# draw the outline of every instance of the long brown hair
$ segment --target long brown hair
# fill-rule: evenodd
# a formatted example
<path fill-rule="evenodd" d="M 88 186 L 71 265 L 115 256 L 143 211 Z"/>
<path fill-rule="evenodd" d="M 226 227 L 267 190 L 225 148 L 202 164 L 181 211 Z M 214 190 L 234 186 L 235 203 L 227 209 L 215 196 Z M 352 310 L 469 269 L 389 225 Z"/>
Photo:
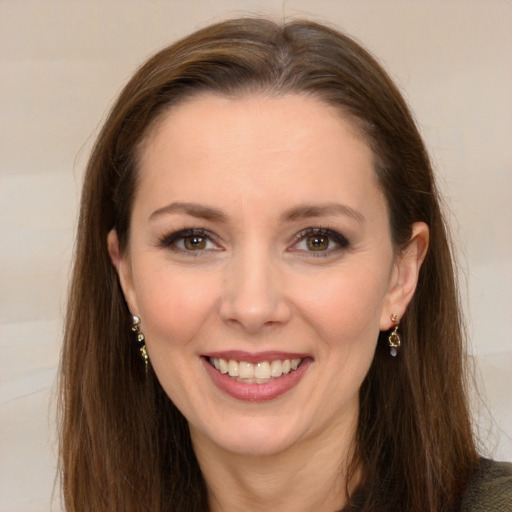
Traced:
<path fill-rule="evenodd" d="M 400 325 L 405 345 L 396 359 L 389 357 L 383 332 L 370 370 L 360 390 L 360 412 L 353 468 L 362 467 L 365 477 L 346 510 L 427 512 L 452 511 L 477 459 L 466 400 L 462 328 L 451 252 L 429 158 L 408 108 L 394 84 L 373 57 L 350 38 L 334 30 L 309 21 L 295 21 L 282 25 L 266 20 L 249 18 L 228 21 L 205 28 L 159 52 L 140 68 L 122 91 L 99 135 L 87 167 L 82 196 L 74 268 L 69 297 L 62 358 L 61 387 L 61 469 L 63 494 L 67 511 L 206 511 L 208 507 L 205 485 L 191 445 L 187 423 L 163 391 L 151 369 L 146 376 L 130 328 L 129 313 L 107 250 L 107 234 L 115 227 L 123 250 L 129 237 L 130 213 L 137 185 L 139 147 L 153 125 L 174 104 L 204 90 L 232 96 L 254 92 L 310 94 L 334 106 L 357 127 L 374 152 L 376 176 L 386 197 L 395 247 L 400 251 L 409 241 L 412 223 L 423 220 L 430 227 L 430 247 L 419 276 L 418 288 Z"/>

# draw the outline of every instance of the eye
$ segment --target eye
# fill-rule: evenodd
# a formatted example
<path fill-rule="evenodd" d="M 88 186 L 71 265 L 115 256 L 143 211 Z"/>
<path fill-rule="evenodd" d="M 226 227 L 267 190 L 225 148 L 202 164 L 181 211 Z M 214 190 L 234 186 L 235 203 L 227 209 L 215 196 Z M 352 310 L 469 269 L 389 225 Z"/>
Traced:
<path fill-rule="evenodd" d="M 221 249 L 218 244 L 214 242 L 215 236 L 203 229 L 185 229 L 170 234 L 163 237 L 158 245 L 177 251 L 186 252 L 197 252 Z"/>
<path fill-rule="evenodd" d="M 206 248 L 208 240 L 203 236 L 193 235 L 183 237 L 182 241 L 185 249 L 190 250 L 202 250 Z"/>
<path fill-rule="evenodd" d="M 305 238 L 306 245 L 309 250 L 316 251 L 323 251 L 328 249 L 331 244 L 331 241 L 327 235 L 310 235 Z"/>
<path fill-rule="evenodd" d="M 299 251 L 307 253 L 318 253 L 314 255 L 319 255 L 326 256 L 333 253 L 348 247 L 349 243 L 345 237 L 336 231 L 324 228 L 309 228 L 302 231 L 296 235 L 296 240 L 290 248 L 289 251 Z"/>

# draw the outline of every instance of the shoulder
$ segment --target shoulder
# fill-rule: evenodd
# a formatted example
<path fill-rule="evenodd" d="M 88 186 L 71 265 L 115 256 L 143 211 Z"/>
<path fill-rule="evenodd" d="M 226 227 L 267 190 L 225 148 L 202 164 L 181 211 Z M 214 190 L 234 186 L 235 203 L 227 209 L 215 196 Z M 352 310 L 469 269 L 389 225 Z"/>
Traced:
<path fill-rule="evenodd" d="M 479 464 L 475 472 L 469 481 L 462 500 L 460 510 L 462 512 L 512 512 L 512 463 L 504 462 L 498 462 L 487 459 L 481 459 Z"/>

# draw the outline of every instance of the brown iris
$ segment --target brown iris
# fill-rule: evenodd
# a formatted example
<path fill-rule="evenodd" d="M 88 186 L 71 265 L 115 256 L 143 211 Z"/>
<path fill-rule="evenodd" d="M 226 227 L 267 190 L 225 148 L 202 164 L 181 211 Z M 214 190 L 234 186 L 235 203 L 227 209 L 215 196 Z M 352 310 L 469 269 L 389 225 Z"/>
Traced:
<path fill-rule="evenodd" d="M 321 235 L 315 234 L 317 235 L 311 235 L 307 237 L 306 242 L 307 247 L 312 251 L 323 251 L 328 249 L 329 245 L 329 239 L 326 235 Z"/>
<path fill-rule="evenodd" d="M 205 237 L 194 235 L 190 235 L 192 236 L 185 237 L 184 240 L 184 245 L 187 250 L 200 250 L 205 249 L 207 241 Z"/>

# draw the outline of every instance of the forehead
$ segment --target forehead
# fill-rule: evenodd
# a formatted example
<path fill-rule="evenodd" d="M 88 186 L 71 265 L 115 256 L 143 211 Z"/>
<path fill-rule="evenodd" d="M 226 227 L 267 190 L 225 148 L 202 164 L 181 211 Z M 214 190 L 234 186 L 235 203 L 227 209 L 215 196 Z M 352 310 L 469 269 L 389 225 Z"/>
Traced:
<path fill-rule="evenodd" d="M 213 194 L 230 194 L 234 202 L 244 190 L 244 196 L 264 194 L 270 199 L 275 195 L 297 201 L 309 200 L 338 201 L 337 193 L 352 194 L 356 201 L 362 200 L 368 187 L 378 188 L 373 163 L 373 153 L 361 135 L 356 125 L 341 114 L 339 110 L 312 96 L 297 94 L 276 96 L 260 94 L 231 98 L 213 94 L 200 94 L 175 106 L 161 117 L 142 144 L 139 161 L 139 194 L 153 193 L 153 202 L 181 200 L 177 195 L 195 196 L 209 200 Z"/>
<path fill-rule="evenodd" d="M 302 93 L 288 93 L 278 94 L 263 91 L 229 96 L 212 92 L 200 92 L 177 102 L 160 114 L 146 133 L 140 146 L 140 153 L 143 154 L 158 139 L 188 128 L 203 132 L 214 127 L 217 136 L 221 137 L 229 129 L 237 130 L 238 142 L 242 141 L 241 137 L 245 134 L 252 138 L 256 132 L 249 128 L 266 123 L 264 132 L 271 137 L 273 128 L 282 131 L 283 125 L 288 122 L 288 131 L 286 135 L 308 135 L 306 128 L 314 130 L 324 126 L 331 129 L 336 123 L 335 133 L 343 125 L 342 131 L 348 131 L 354 137 L 364 141 L 366 137 L 362 121 L 351 116 L 342 106 L 331 105 L 314 94 Z M 271 122 L 278 119 L 282 122 L 277 125 Z M 305 121 L 298 124 L 291 123 L 301 119 Z M 275 141 L 281 145 L 285 142 L 280 139 Z M 305 125 L 306 117 L 310 125 Z M 180 126 L 173 130 L 176 125 Z"/>

